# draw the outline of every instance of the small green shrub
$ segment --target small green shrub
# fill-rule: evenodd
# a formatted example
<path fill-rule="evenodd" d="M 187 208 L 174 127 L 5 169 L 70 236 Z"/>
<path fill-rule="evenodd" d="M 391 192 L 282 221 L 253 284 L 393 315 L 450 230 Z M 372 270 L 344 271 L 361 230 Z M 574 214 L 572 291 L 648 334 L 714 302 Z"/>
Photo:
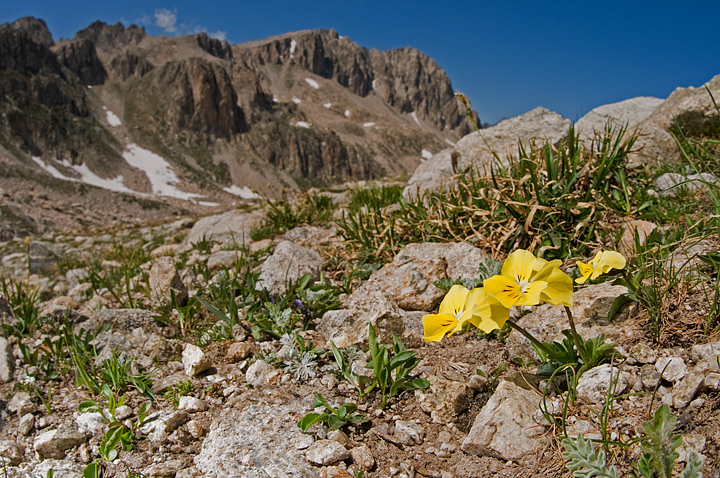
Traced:
<path fill-rule="evenodd" d="M 397 391 L 404 389 L 421 389 L 429 387 L 429 383 L 426 379 L 414 377 L 410 374 L 420 361 L 415 355 L 414 351 L 405 350 L 401 340 L 394 335 L 392 346 L 379 343 L 374 327 L 369 323 L 368 330 L 368 337 L 371 359 L 365 367 L 373 370 L 373 377 L 357 374 L 352 369 L 352 361 L 331 342 L 330 343 L 332 352 L 340 372 L 357 390 L 361 398 L 377 388 L 381 391 L 380 406 L 384 408 Z"/>
<path fill-rule="evenodd" d="M 320 393 L 315 393 L 315 400 L 311 407 L 313 409 L 319 407 L 323 407 L 325 411 L 318 413 L 308 413 L 298 422 L 298 426 L 303 432 L 307 432 L 311 426 L 317 423 L 324 423 L 330 430 L 336 430 L 348 425 L 359 425 L 369 420 L 364 415 L 354 413 L 357 409 L 357 405 L 351 402 L 347 402 L 341 405 L 338 409 L 334 409 L 328 405 L 324 397 Z"/>

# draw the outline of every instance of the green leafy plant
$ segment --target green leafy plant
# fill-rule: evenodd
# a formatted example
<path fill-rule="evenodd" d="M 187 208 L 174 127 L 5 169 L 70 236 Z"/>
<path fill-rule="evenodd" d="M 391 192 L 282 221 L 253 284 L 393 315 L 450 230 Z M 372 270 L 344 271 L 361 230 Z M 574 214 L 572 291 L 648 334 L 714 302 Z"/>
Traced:
<path fill-rule="evenodd" d="M 130 387 L 134 388 L 152 400 L 156 398 L 151 390 L 152 384 L 152 377 L 153 371 L 146 373 L 131 373 L 131 364 L 133 359 L 129 357 L 120 355 L 113 351 L 111 358 L 102 361 L 99 368 L 99 374 L 102 382 L 109 385 L 112 391 L 118 393 L 123 391 Z"/>
<path fill-rule="evenodd" d="M 297 380 L 306 380 L 316 375 L 317 360 L 319 356 L 323 355 L 325 351 L 321 349 L 315 349 L 313 341 L 306 343 L 303 337 L 297 333 L 286 334 L 281 337 L 280 342 L 287 347 L 286 351 L 278 361 L 282 362 L 285 370 L 292 374 Z"/>
<path fill-rule="evenodd" d="M 679 456 L 676 450 L 682 443 L 682 436 L 673 434 L 677 418 L 671 415 L 669 407 L 664 404 L 655 412 L 653 419 L 643 423 L 643 429 L 647 438 L 642 442 L 643 454 L 638 463 L 638 472 L 645 478 L 671 478 L 674 465 Z M 699 470 L 702 464 L 698 456 L 693 453 L 694 457 L 690 459 L 683 472 L 685 478 L 701 476 Z"/>
<path fill-rule="evenodd" d="M 108 414 L 106 414 L 102 406 L 97 401 L 84 401 L 79 404 L 79 409 L 80 413 L 96 412 L 100 414 L 107 424 L 108 429 L 100 444 L 99 451 L 100 456 L 106 461 L 114 461 L 118 456 L 117 445 L 120 444 L 123 450 L 128 451 L 132 449 L 132 441 L 135 437 L 140 427 L 147 422 L 151 402 L 147 401 L 143 403 L 137 413 L 137 419 L 129 425 L 115 418 L 115 412 L 117 408 L 123 405 L 125 401 L 125 394 L 118 400 L 115 395 L 107 384 L 102 386 L 100 393 L 107 402 Z"/>
<path fill-rule="evenodd" d="M 179 405 L 179 400 L 181 396 L 186 396 L 192 392 L 194 387 L 190 380 L 185 380 L 176 385 L 169 388 L 165 393 L 164 397 L 172 403 L 175 410 Z"/>
<path fill-rule="evenodd" d="M 607 467 L 605 452 L 601 450 L 597 455 L 595 452 L 592 440 L 586 440 L 581 433 L 576 439 L 565 437 L 561 442 L 565 450 L 561 455 L 568 461 L 565 466 L 571 471 L 574 477 L 583 478 L 590 478 L 594 477 L 603 478 L 617 478 L 617 469 L 613 466 Z"/>
<path fill-rule="evenodd" d="M 336 409 L 330 407 L 323 396 L 316 392 L 314 402 L 310 408 L 324 407 L 324 411 L 320 413 L 311 412 L 307 414 L 298 422 L 298 426 L 303 432 L 307 432 L 311 426 L 317 423 L 324 423 L 330 430 L 336 430 L 348 425 L 359 425 L 369 420 L 364 415 L 354 413 L 358 406 L 354 403 L 346 402 Z"/>
<path fill-rule="evenodd" d="M 154 316 L 154 319 L 160 322 L 177 327 L 181 335 L 185 337 L 199 325 L 201 321 L 201 317 L 199 313 L 202 303 L 195 297 L 190 297 L 184 305 L 181 305 L 177 299 L 175 291 L 171 289 L 171 299 L 169 304 L 162 310 L 160 314 Z"/>
<path fill-rule="evenodd" d="M 261 226 L 251 231 L 251 239 L 257 240 L 279 234 L 295 227 L 303 225 L 327 222 L 330 218 L 334 209 L 332 198 L 324 194 L 320 194 L 310 191 L 306 191 L 295 200 L 291 202 L 285 194 L 282 198 L 275 200 L 267 200 L 265 204 L 265 213 L 267 218 Z"/>
<path fill-rule="evenodd" d="M 414 377 L 410 375 L 412 371 L 420 362 L 414 351 L 405 350 L 403 344 L 397 336 L 393 336 L 393 345 L 384 345 L 379 343 L 374 327 L 369 324 L 368 333 L 371 357 L 371 361 L 367 364 L 367 368 L 373 369 L 373 380 L 371 388 L 376 385 L 380 388 L 381 394 L 380 406 L 384 408 L 397 391 L 403 389 L 421 389 L 429 387 L 427 379 Z"/>
<path fill-rule="evenodd" d="M 662 405 L 655 413 L 653 419 L 645 422 L 642 427 L 646 435 L 640 439 L 644 452 L 637 464 L 637 470 L 633 471 L 633 476 L 641 476 L 645 478 L 671 478 L 674 465 L 679 456 L 676 450 L 682 443 L 682 436 L 673 434 L 677 418 L 671 415 L 668 405 Z M 608 468 L 605 451 L 595 452 L 592 440 L 585 439 L 581 433 L 576 439 L 566 436 L 561 442 L 566 451 L 561 454 L 568 461 L 565 466 L 572 472 L 574 477 L 586 477 L 617 478 L 617 472 L 614 466 Z M 703 463 L 699 456 L 692 452 L 680 477 L 685 478 L 698 478 L 702 476 L 700 472 Z"/>
<path fill-rule="evenodd" d="M 39 326 L 41 323 L 40 311 L 38 305 L 40 299 L 38 290 L 23 282 L 17 282 L 0 276 L 0 291 L 10 307 L 13 313 L 15 320 L 15 324 L 2 324 L 2 328 L 5 332 L 5 336 L 13 335 L 19 338 L 31 335 Z"/>
<path fill-rule="evenodd" d="M 353 359 L 360 355 L 352 350 L 345 349 L 342 351 L 336 347 L 334 343 L 330 340 L 330 347 L 338 368 L 343 377 L 352 385 L 357 389 L 360 398 L 364 397 L 371 389 L 371 385 L 373 381 L 371 377 L 364 375 L 357 374 L 352 367 Z"/>
<path fill-rule="evenodd" d="M 428 388 L 429 383 L 426 379 L 411 376 L 411 372 L 420 362 L 414 351 L 406 350 L 398 337 L 393 335 L 393 345 L 384 345 L 379 342 L 374 327 L 369 323 L 368 328 L 368 337 L 371 359 L 365 367 L 373 370 L 373 377 L 357 374 L 352 369 L 352 362 L 330 341 L 331 349 L 336 362 L 342 374 L 357 390 L 361 398 L 377 388 L 381 391 L 380 406 L 384 408 L 388 402 L 399 390 Z"/>
<path fill-rule="evenodd" d="M 484 377 L 487 381 L 487 387 L 490 391 L 496 389 L 500 378 L 507 368 L 507 363 L 502 363 L 498 365 L 498 366 L 487 372 L 480 369 L 476 369 L 476 374 Z"/>

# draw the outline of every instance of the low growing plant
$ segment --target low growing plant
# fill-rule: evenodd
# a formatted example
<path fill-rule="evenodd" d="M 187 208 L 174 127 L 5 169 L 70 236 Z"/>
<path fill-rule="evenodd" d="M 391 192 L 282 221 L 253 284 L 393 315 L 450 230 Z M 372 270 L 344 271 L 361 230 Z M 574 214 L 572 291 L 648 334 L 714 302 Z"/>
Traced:
<path fill-rule="evenodd" d="M 342 374 L 358 391 L 360 397 L 367 395 L 375 389 L 379 389 L 381 393 L 380 406 L 384 408 L 397 391 L 405 389 L 421 389 L 429 387 L 429 383 L 425 378 L 412 377 L 411 372 L 421 362 L 415 355 L 414 351 L 406 350 L 398 337 L 394 336 L 392 345 L 384 345 L 379 342 L 374 327 L 369 323 L 368 330 L 368 337 L 371 359 L 365 367 L 373 370 L 373 376 L 359 375 L 352 370 L 352 362 L 330 341 L 331 349 L 337 364 Z"/>
<path fill-rule="evenodd" d="M 545 363 L 546 372 L 551 374 L 557 369 L 569 364 L 574 368 L 574 381 L 585 371 L 609 360 L 615 352 L 613 345 L 603 344 L 603 336 L 587 341 L 583 340 L 576 330 L 571 310 L 573 296 L 573 280 L 559 268 L 561 260 L 548 261 L 537 257 L 529 251 L 519 249 L 509 255 L 502 267 L 500 274 L 484 279 L 483 286 L 469 290 L 461 285 L 453 285 L 439 306 L 439 314 L 428 314 L 423 317 L 424 340 L 429 342 L 442 340 L 447 335 L 462 331 L 471 324 L 487 334 L 507 324 L 529 340 Z M 563 305 L 571 328 L 564 332 L 566 339 L 561 343 L 546 344 L 538 340 L 510 318 L 510 308 L 518 306 L 537 306 L 542 301 L 554 305 Z M 615 251 L 600 251 L 589 263 L 577 262 L 581 276 L 575 280 L 579 284 L 583 284 L 589 279 L 593 280 L 612 269 L 621 269 L 625 267 L 625 258 Z"/>
<path fill-rule="evenodd" d="M 329 406 L 323 396 L 316 392 L 314 402 L 311 406 L 312 410 L 318 407 L 323 407 L 324 411 L 320 413 L 311 412 L 307 414 L 298 422 L 298 426 L 303 432 L 307 432 L 311 426 L 317 423 L 322 423 L 332 430 L 336 430 L 348 425 L 359 425 L 369 420 L 364 415 L 355 413 L 357 409 L 357 404 L 350 402 L 346 402 L 336 409 Z"/>
<path fill-rule="evenodd" d="M 137 419 L 129 425 L 125 422 L 116 419 L 115 414 L 116 409 L 124 404 L 125 398 L 124 394 L 118 401 L 108 385 L 103 385 L 100 393 L 107 402 L 108 414 L 106 414 L 103 407 L 97 401 L 85 401 L 80 403 L 79 408 L 80 413 L 96 412 L 100 414 L 107 424 L 108 429 L 100 444 L 99 453 L 102 459 L 106 461 L 114 461 L 118 456 L 117 445 L 120 444 L 123 450 L 128 451 L 132 449 L 132 441 L 136 436 L 141 426 L 147 421 L 151 402 L 147 400 L 140 408 L 137 413 Z"/>
<path fill-rule="evenodd" d="M 642 425 L 646 436 L 641 439 L 642 447 L 644 452 L 638 461 L 636 469 L 631 473 L 636 477 L 641 476 L 645 478 L 671 478 L 674 465 L 679 456 L 676 450 L 682 443 L 682 436 L 672 434 L 677 418 L 671 415 L 669 407 L 664 404 L 656 411 L 652 420 L 647 421 Z M 568 461 L 565 466 L 572 472 L 574 477 L 588 477 L 614 478 L 618 477 L 616 468 L 607 466 L 605 451 L 595 452 L 592 440 L 585 439 L 581 434 L 576 438 L 566 437 L 561 441 L 565 450 L 561 455 Z M 682 478 L 699 478 L 703 475 L 700 471 L 703 464 L 701 458 L 693 452 L 680 476 Z"/>

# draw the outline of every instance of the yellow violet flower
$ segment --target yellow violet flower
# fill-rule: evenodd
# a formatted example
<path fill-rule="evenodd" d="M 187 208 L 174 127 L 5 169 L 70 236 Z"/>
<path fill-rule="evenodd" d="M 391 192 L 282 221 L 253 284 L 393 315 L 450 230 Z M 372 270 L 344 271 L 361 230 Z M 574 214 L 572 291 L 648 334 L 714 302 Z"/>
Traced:
<path fill-rule="evenodd" d="M 547 286 L 541 293 L 540 298 L 545 302 L 554 305 L 562 305 L 572 307 L 573 282 L 571 278 L 564 272 L 558 268 L 563 262 L 557 259 L 549 262 L 543 259 L 538 258 L 536 264 L 538 271 L 532 278 L 535 281 L 543 281 L 547 282 Z"/>
<path fill-rule="evenodd" d="M 440 341 L 448 333 L 452 334 L 456 331 L 461 329 L 463 323 L 472 317 L 472 310 L 475 304 L 475 295 L 469 298 L 470 292 L 466 287 L 459 285 L 453 285 L 444 298 L 440 305 L 438 314 L 430 314 L 423 316 L 422 320 L 424 329 L 424 340 L 427 342 L 433 342 Z"/>
<path fill-rule="evenodd" d="M 422 319 L 424 330 L 424 341 L 429 342 L 436 342 L 442 340 L 446 334 L 450 335 L 461 330 L 465 323 L 469 322 L 483 330 L 491 331 L 496 328 L 502 327 L 509 316 L 509 311 L 504 311 L 500 304 L 489 304 L 483 288 L 476 288 L 471 291 L 460 285 L 454 285 L 449 291 L 441 303 L 438 314 L 426 314 Z"/>
<path fill-rule="evenodd" d="M 487 293 L 483 288 L 476 288 L 470 293 L 477 293 L 476 298 L 478 302 L 473 313 L 473 317 L 469 321 L 470 323 L 484 332 L 489 333 L 494 330 L 501 329 L 509 318 L 509 314 L 510 310 L 504 306 Z"/>
<path fill-rule="evenodd" d="M 560 260 L 550 261 L 536 258 L 531 252 L 519 249 L 509 255 L 502 268 L 501 275 L 496 275 L 485 280 L 484 285 L 486 293 L 492 296 L 505 307 L 538 305 L 541 300 L 556 305 L 572 306 L 572 279 L 559 269 Z"/>
<path fill-rule="evenodd" d="M 619 253 L 615 251 L 606 251 L 598 251 L 594 258 L 586 264 L 580 261 L 576 262 L 582 276 L 574 280 L 579 284 L 584 284 L 588 278 L 594 280 L 601 275 L 606 273 L 613 269 L 623 269 L 626 264 L 626 259 Z"/>

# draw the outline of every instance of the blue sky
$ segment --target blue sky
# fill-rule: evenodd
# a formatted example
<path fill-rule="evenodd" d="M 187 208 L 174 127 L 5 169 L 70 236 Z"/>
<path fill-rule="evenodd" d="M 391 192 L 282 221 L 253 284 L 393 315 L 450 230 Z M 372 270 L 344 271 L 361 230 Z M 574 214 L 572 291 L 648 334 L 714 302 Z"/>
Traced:
<path fill-rule="evenodd" d="M 469 96 L 482 121 L 492 123 L 542 105 L 574 121 L 596 106 L 638 96 L 667 97 L 676 87 L 699 86 L 720 72 L 720 1 L 700 1 L 685 3 L 665 1 L 521 1 L 517 0 L 475 1 L 313 1 L 175 1 L 171 0 L 108 2 L 99 0 L 74 2 L 25 0 L 5 3 L 0 12 L 0 23 L 29 15 L 45 19 L 55 39 L 68 38 L 94 21 L 144 25 L 149 34 L 179 35 L 202 31 L 238 43 L 303 29 L 333 28 L 362 46 L 384 50 L 412 46 L 433 57 L 448 73 L 455 89 Z"/>

